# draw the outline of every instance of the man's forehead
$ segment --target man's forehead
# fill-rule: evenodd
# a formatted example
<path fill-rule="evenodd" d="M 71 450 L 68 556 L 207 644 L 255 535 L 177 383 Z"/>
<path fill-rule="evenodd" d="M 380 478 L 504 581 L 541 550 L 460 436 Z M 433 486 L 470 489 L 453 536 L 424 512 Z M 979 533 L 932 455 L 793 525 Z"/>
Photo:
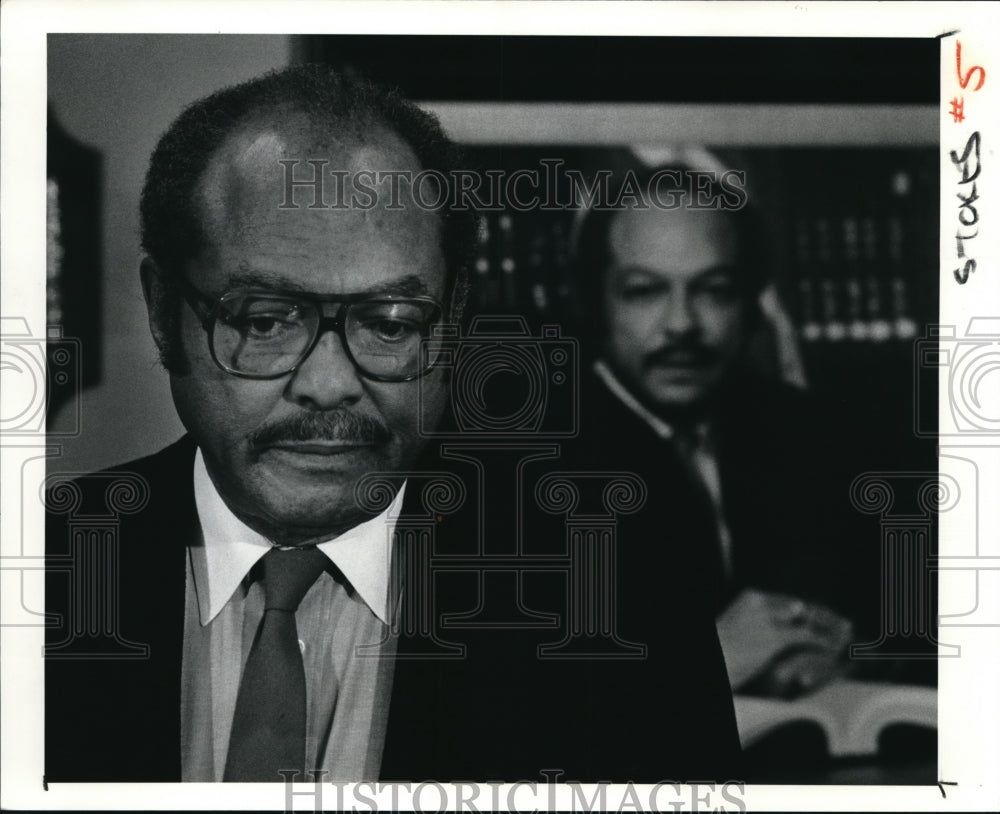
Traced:
<path fill-rule="evenodd" d="M 264 275 L 284 274 L 304 288 L 317 292 L 366 290 L 407 270 L 427 278 L 436 296 L 444 279 L 441 217 L 412 205 L 390 208 L 393 196 L 378 186 L 373 206 L 353 205 L 350 183 L 332 176 L 332 170 L 350 173 L 419 169 L 416 157 L 400 137 L 385 129 L 344 125 L 324 130 L 293 118 L 286 121 L 257 121 L 233 134 L 211 159 L 199 187 L 198 202 L 207 243 L 202 255 L 206 270 L 216 269 L 214 285 L 220 287 L 232 281 L 217 279 L 238 269 Z M 318 188 L 299 187 L 287 207 L 286 163 L 295 162 L 294 178 L 318 178 Z M 326 206 L 311 207 L 314 197 Z M 339 200 L 347 205 L 331 206 Z"/>
<path fill-rule="evenodd" d="M 319 179 L 323 185 L 316 190 L 324 201 L 332 195 L 335 183 L 332 172 L 419 170 L 419 163 L 411 148 L 396 134 L 380 124 L 364 127 L 358 123 L 344 122 L 321 124 L 312 120 L 305 113 L 293 113 L 282 119 L 273 114 L 252 120 L 229 135 L 210 159 L 198 188 L 198 194 L 209 222 L 233 214 L 235 210 L 260 207 L 277 208 L 286 198 L 288 180 Z M 299 191 L 305 207 L 313 202 L 312 188 Z"/>
<path fill-rule="evenodd" d="M 613 218 L 609 232 L 609 245 L 615 266 L 635 264 L 653 268 L 680 268 L 731 264 L 738 259 L 739 248 L 738 232 L 731 216 L 719 211 L 683 209 L 667 210 L 650 207 L 645 209 L 622 212 Z"/>
<path fill-rule="evenodd" d="M 225 287 L 229 289 L 248 289 L 267 290 L 291 294 L 323 296 L 324 292 L 312 289 L 299 278 L 280 271 L 262 270 L 246 267 L 241 267 L 226 272 L 224 278 Z M 361 289 L 349 291 L 353 294 L 364 293 L 374 296 L 384 295 L 402 297 L 413 297 L 432 296 L 436 293 L 424 278 L 418 275 L 406 272 L 386 277 Z"/>
<path fill-rule="evenodd" d="M 365 123 L 348 119 L 319 121 L 302 112 L 292 112 L 285 116 L 275 114 L 258 117 L 249 121 L 229 135 L 216 155 L 225 159 L 237 159 L 233 162 L 236 168 L 242 163 L 253 169 L 253 159 L 262 159 L 267 162 L 279 159 L 301 158 L 305 156 L 349 160 L 353 156 L 363 158 L 367 156 L 390 157 L 405 164 L 407 169 L 413 168 L 417 161 L 411 149 L 400 136 L 384 125 L 376 122 Z"/>

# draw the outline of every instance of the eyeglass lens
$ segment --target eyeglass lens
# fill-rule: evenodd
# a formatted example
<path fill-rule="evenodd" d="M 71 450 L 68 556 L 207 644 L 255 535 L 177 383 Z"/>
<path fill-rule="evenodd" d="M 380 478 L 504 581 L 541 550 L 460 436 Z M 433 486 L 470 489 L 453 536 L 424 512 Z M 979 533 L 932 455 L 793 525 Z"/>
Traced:
<path fill-rule="evenodd" d="M 237 294 L 222 301 L 211 335 L 214 355 L 222 365 L 235 372 L 251 376 L 281 376 L 296 367 L 311 348 L 322 322 L 322 310 L 318 303 L 290 298 Z M 427 334 L 437 309 L 430 302 L 407 300 L 371 300 L 346 305 L 343 334 L 355 363 L 363 372 L 382 378 L 405 378 L 418 375 L 429 365 L 425 354 L 421 359 L 421 341 Z"/>

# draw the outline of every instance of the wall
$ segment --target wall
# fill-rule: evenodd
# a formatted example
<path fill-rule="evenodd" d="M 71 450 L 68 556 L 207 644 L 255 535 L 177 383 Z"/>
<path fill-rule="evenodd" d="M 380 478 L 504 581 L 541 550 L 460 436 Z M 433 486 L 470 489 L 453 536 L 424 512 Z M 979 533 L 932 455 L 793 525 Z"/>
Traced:
<path fill-rule="evenodd" d="M 167 377 L 159 366 L 147 324 L 138 273 L 141 252 L 139 247 L 138 202 L 148 160 L 157 140 L 185 105 L 216 89 L 290 63 L 292 40 L 286 36 L 202 35 L 50 35 L 48 43 L 48 95 L 56 116 L 71 136 L 101 151 L 103 157 L 102 228 L 103 277 L 100 281 L 103 312 L 102 379 L 81 395 L 81 434 L 63 442 L 63 455 L 50 461 L 51 470 L 87 471 L 114 465 L 160 449 L 184 432 L 172 406 Z M 66 408 L 50 418 L 50 429 L 60 430 L 69 420 Z"/>

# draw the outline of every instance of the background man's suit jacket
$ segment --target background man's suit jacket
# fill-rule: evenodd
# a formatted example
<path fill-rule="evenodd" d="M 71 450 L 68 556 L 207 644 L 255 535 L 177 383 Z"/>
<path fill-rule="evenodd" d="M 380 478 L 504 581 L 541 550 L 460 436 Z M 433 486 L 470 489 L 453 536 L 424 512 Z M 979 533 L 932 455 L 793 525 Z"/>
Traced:
<path fill-rule="evenodd" d="M 560 630 L 483 629 L 441 634 L 467 647 L 464 659 L 404 659 L 396 662 L 381 779 L 489 780 L 539 779 L 539 769 L 563 769 L 565 780 L 643 781 L 739 778 L 739 749 L 732 702 L 710 611 L 692 602 L 670 574 L 656 579 L 645 565 L 645 539 L 636 539 L 622 557 L 620 590 L 627 636 L 649 645 L 645 658 L 628 660 L 538 660 L 536 645 L 560 639 Z M 111 573 L 120 593 L 113 626 L 121 641 L 149 645 L 147 658 L 49 658 L 46 663 L 46 776 L 49 781 L 171 782 L 180 780 L 180 690 L 186 545 L 200 539 L 192 482 L 194 444 L 187 437 L 157 454 L 114 469 L 135 474 L 149 483 L 149 503 L 136 513 L 121 515 L 116 531 L 119 555 Z M 70 638 L 71 604 L 95 587 L 60 570 L 59 558 L 68 555 L 71 519 L 107 512 L 104 494 L 107 480 L 88 476 L 74 482 L 83 500 L 72 512 L 50 493 L 47 548 L 53 560 L 47 579 L 47 611 L 62 615 L 62 623 L 47 631 L 49 644 L 72 640 L 57 655 L 79 655 L 88 640 Z M 475 608 L 475 574 L 435 582 L 434 612 Z M 478 508 L 441 519 L 437 531 L 442 550 L 475 546 Z M 565 603 L 550 588 L 565 591 L 565 576 L 554 575 L 555 582 L 533 584 L 520 599 L 565 613 Z M 408 488 L 404 517 L 420 495 Z M 557 542 L 566 539 L 562 526 L 549 527 Z M 418 603 L 402 602 L 403 617 Z M 413 620 L 401 619 L 402 630 Z"/>
<path fill-rule="evenodd" d="M 881 464 L 866 436 L 875 429 L 849 421 L 837 405 L 824 403 L 804 391 L 758 378 L 735 376 L 727 383 L 708 416 L 713 423 L 725 521 L 731 536 L 733 574 L 730 580 L 717 588 L 707 585 L 718 612 L 744 588 L 753 587 L 825 603 L 855 621 L 859 636 L 874 635 L 879 623 L 880 571 L 879 521 L 856 510 L 851 504 L 850 487 L 854 477 Z M 650 426 L 619 400 L 594 376 L 585 385 L 583 429 L 578 440 L 579 457 L 609 468 L 629 469 L 643 476 L 654 500 L 663 506 L 661 534 L 670 540 L 687 541 L 684 556 L 701 557 L 697 549 L 712 550 L 719 546 L 713 510 L 672 443 L 659 438 Z M 703 559 L 699 568 L 719 569 L 719 563 Z M 894 450 L 888 460 L 901 461 L 901 455 Z M 649 518 L 642 515 L 634 521 L 641 527 Z"/>

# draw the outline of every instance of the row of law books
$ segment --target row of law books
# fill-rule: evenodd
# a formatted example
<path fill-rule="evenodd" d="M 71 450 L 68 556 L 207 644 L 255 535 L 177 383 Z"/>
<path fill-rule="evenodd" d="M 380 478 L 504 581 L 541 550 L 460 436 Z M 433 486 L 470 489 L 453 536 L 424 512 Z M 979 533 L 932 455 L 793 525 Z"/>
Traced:
<path fill-rule="evenodd" d="M 542 318 L 558 319 L 565 313 L 573 286 L 570 242 L 571 216 L 563 212 L 525 213 L 489 212 L 482 218 L 479 247 L 472 268 L 472 309 L 479 312 L 502 312 L 532 315 Z"/>
<path fill-rule="evenodd" d="M 842 280 L 830 275 L 816 279 L 804 278 L 797 281 L 800 338 L 807 342 L 884 342 L 892 340 L 913 340 L 918 334 L 918 324 L 908 309 L 908 281 L 898 275 L 885 281 L 870 277 L 851 276 Z"/>
<path fill-rule="evenodd" d="M 897 212 L 879 216 L 872 214 L 861 217 L 848 215 L 837 218 L 826 215 L 796 217 L 793 223 L 793 251 L 787 297 L 802 339 L 806 342 L 885 342 L 893 340 L 913 340 L 919 331 L 911 290 L 913 284 L 912 265 L 907 262 L 904 252 L 905 218 Z"/>

